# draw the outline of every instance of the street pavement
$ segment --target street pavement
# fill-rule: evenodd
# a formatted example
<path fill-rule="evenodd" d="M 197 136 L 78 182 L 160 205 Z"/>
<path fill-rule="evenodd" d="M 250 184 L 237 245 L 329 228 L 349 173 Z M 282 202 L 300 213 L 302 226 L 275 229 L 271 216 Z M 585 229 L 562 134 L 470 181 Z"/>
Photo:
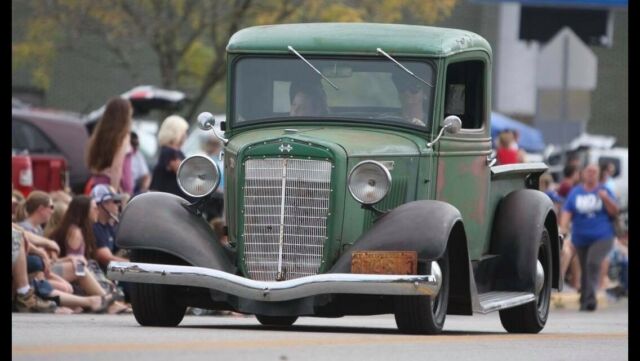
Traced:
<path fill-rule="evenodd" d="M 604 360 L 628 360 L 628 302 L 625 297 L 621 301 L 613 302 L 595 312 L 579 312 L 572 308 L 552 309 L 546 328 L 538 335 L 507 334 L 501 326 L 498 314 L 466 316 L 447 316 L 444 333 L 437 336 L 417 336 L 398 334 L 392 315 L 349 317 L 330 319 L 303 317 L 292 327 L 287 329 L 261 327 L 254 317 L 214 316 L 186 316 L 178 328 L 140 327 L 132 315 L 90 315 L 12 314 L 12 360 L 134 360 L 139 361 L 182 360 L 272 360 L 279 361 L 302 360 L 449 360 Z"/>

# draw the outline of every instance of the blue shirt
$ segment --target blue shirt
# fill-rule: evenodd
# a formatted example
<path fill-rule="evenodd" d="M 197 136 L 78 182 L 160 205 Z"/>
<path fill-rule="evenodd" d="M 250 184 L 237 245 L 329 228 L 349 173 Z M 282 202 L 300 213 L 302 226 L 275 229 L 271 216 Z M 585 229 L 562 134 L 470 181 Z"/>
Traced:
<path fill-rule="evenodd" d="M 615 236 L 615 232 L 611 218 L 607 212 L 604 203 L 598 194 L 599 190 L 605 189 L 612 200 L 616 201 L 614 194 L 608 189 L 600 185 L 593 190 L 588 192 L 584 189 L 583 185 L 578 185 L 573 188 L 569 194 L 563 208 L 572 214 L 572 241 L 575 246 L 587 246 L 597 241 L 613 239 Z"/>
<path fill-rule="evenodd" d="M 116 226 L 108 223 L 104 224 L 97 222 L 93 224 L 93 229 L 94 235 L 96 239 L 96 250 L 105 247 L 111 250 L 112 254 L 115 254 L 119 250 L 115 243 L 116 233 Z"/>

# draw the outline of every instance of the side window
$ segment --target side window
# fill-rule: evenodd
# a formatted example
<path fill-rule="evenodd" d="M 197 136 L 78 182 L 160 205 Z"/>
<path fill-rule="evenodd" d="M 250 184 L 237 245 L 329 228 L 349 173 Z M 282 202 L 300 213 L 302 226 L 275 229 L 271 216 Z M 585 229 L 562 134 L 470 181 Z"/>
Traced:
<path fill-rule="evenodd" d="M 22 121 L 14 119 L 12 119 L 12 148 L 18 150 L 27 150 L 31 153 L 35 154 L 42 153 L 60 153 L 56 146 L 51 142 L 41 130 L 32 125 Z"/>
<path fill-rule="evenodd" d="M 462 128 L 467 129 L 477 129 L 482 127 L 484 110 L 483 106 L 484 96 L 484 63 L 480 61 L 468 61 L 449 65 L 447 69 L 446 81 L 445 110 L 445 116 L 452 115 L 458 115 L 462 121 Z"/>

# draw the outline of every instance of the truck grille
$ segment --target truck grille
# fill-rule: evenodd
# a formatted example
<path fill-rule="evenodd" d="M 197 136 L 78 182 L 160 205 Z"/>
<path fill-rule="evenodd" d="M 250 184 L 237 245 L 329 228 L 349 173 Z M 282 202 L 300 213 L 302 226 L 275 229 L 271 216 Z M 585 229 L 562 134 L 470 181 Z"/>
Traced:
<path fill-rule="evenodd" d="M 250 278 L 263 281 L 286 280 L 316 274 L 321 264 L 324 244 L 327 237 L 326 226 L 329 206 L 331 163 L 327 161 L 278 158 L 269 159 L 253 159 L 245 161 L 244 212 L 244 252 L 246 269 Z"/>

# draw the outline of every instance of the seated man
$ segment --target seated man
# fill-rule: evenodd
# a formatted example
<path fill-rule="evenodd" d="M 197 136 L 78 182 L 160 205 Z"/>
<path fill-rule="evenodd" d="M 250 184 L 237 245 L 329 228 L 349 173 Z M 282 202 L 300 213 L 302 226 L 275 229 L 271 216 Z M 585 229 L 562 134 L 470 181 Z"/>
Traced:
<path fill-rule="evenodd" d="M 293 82 L 289 90 L 291 103 L 290 112 L 290 116 L 317 116 L 326 115 L 328 112 L 326 97 L 324 90 L 319 82 L 315 83 L 311 82 Z"/>
<path fill-rule="evenodd" d="M 427 98 L 427 94 L 425 88 L 427 85 L 414 78 L 407 74 L 401 74 L 393 73 L 392 78 L 393 82 L 397 89 L 399 98 L 401 105 L 401 115 L 409 122 L 416 125 L 426 126 L 425 120 L 427 116 L 424 111 L 424 102 Z"/>

